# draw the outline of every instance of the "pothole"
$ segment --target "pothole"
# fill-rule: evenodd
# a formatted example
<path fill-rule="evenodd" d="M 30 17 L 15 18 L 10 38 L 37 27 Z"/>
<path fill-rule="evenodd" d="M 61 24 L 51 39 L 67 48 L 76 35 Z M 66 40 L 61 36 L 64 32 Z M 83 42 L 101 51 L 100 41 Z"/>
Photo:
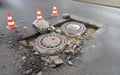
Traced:
<path fill-rule="evenodd" d="M 46 30 L 42 29 L 44 34 L 40 34 L 38 33 L 35 35 L 29 37 L 24 40 L 23 41 L 27 43 L 26 46 L 31 49 L 33 50 L 33 54 L 42 56 L 40 57 L 43 62 L 44 60 L 44 64 L 46 67 L 53 68 L 54 68 L 58 66 L 63 64 L 64 65 L 71 65 L 69 66 L 73 65 L 74 61 L 73 61 L 77 56 L 78 54 L 82 54 L 83 50 L 82 51 L 83 41 L 96 32 L 99 28 L 98 26 L 97 28 L 97 26 L 86 23 L 80 21 L 72 20 L 74 19 L 70 19 L 61 23 L 56 24 L 55 26 L 51 26 L 48 28 L 47 29 L 49 30 Z M 38 28 L 37 28 L 38 30 L 40 29 Z"/>
<path fill-rule="evenodd" d="M 69 21 L 71 22 L 66 22 L 60 25 L 56 25 L 55 27 L 55 31 L 44 34 L 42 34 L 42 35 L 35 38 L 31 38 L 27 40 L 26 40 L 28 44 L 28 46 L 34 48 L 37 52 L 38 50 L 41 54 L 45 55 L 43 54 L 50 55 L 55 55 L 60 53 L 65 50 L 66 50 L 66 49 L 68 46 L 73 44 L 73 45 L 75 48 L 76 50 L 76 46 L 77 46 L 82 43 L 82 41 L 86 39 L 94 33 L 95 33 L 95 31 L 99 28 L 97 27 L 94 26 L 94 27 L 87 24 L 85 24 L 73 21 Z M 72 50 L 72 47 L 71 48 Z"/>

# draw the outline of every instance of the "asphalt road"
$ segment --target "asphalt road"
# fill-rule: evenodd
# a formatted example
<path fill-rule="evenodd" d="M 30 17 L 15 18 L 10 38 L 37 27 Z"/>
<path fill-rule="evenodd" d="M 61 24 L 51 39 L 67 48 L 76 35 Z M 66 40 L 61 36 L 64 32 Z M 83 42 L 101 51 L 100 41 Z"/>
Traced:
<path fill-rule="evenodd" d="M 42 13 L 44 18 L 46 19 L 46 18 L 50 17 L 52 10 L 52 4 L 55 3 L 57 4 L 58 11 L 61 16 L 64 12 L 65 12 L 90 19 L 103 24 L 103 30 L 91 39 L 86 41 L 86 45 L 84 49 L 85 51 L 82 58 L 81 59 L 82 63 L 75 62 L 75 66 L 70 66 L 72 67 L 67 66 L 60 69 L 54 70 L 48 71 L 50 72 L 45 72 L 44 75 L 120 75 L 120 34 L 119 36 L 120 30 L 120 9 L 108 7 L 97 5 L 89 4 L 87 3 L 77 2 L 69 0 L 25 0 L 5 0 L 0 6 L 0 33 L 6 33 L 10 32 L 6 29 L 7 23 L 7 18 L 6 14 L 9 10 L 11 12 L 17 26 L 27 26 L 29 31 L 29 33 L 33 33 L 32 23 L 36 18 L 36 10 L 39 6 L 42 10 Z M 6 48 L 4 44 L 1 44 L 0 47 L 0 75 L 20 75 L 16 65 L 13 65 L 14 57 L 14 53 L 13 49 L 12 51 L 7 48 Z M 26 23 L 21 23 L 21 21 L 23 21 Z"/>
<path fill-rule="evenodd" d="M 109 6 L 113 7 L 111 6 L 115 7 L 118 7 L 119 9 L 120 5 L 120 1 L 118 0 L 78 0 L 76 1 L 81 1 L 86 2 L 98 4 Z"/>

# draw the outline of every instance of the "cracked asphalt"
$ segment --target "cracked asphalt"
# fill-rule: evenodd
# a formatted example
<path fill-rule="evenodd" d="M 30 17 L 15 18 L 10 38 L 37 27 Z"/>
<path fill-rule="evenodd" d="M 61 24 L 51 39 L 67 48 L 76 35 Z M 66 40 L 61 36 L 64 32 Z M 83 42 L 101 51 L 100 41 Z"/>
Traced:
<path fill-rule="evenodd" d="M 102 29 L 102 31 L 98 33 L 90 39 L 88 40 L 86 40 L 84 48 L 85 51 L 83 55 L 80 59 L 81 62 L 76 61 L 74 66 L 67 66 L 62 68 L 56 69 L 51 70 L 46 72 L 43 72 L 43 75 L 120 75 L 120 34 L 119 36 L 120 30 L 120 9 L 116 8 L 109 7 L 92 4 L 85 3 L 73 1 L 71 0 L 48 0 L 50 1 L 44 0 L 14 0 L 16 1 L 10 0 L 5 0 L 1 3 L 0 8 L 0 37 L 4 36 L 3 33 L 7 35 L 9 31 L 6 29 L 7 23 L 7 18 L 6 14 L 9 10 L 10 11 L 18 27 L 23 26 L 27 26 L 28 28 L 29 34 L 32 33 L 30 34 L 34 33 L 34 30 L 32 26 L 32 22 L 36 19 L 36 10 L 39 6 L 41 8 L 43 16 L 45 19 L 51 16 L 52 8 L 53 5 L 51 4 L 56 3 L 57 5 L 58 11 L 60 15 L 61 15 L 66 12 L 78 16 L 87 18 L 100 23 L 103 24 Z M 0 75 L 21 75 L 21 74 L 18 67 L 20 65 L 14 64 L 15 59 L 16 61 L 15 55 L 17 54 L 13 51 L 15 50 L 10 49 L 7 44 L 1 43 L 3 42 L 1 41 L 8 42 L 8 39 L 4 38 L 4 40 L 0 40 Z M 24 21 L 24 23 L 21 23 L 21 21 Z"/>

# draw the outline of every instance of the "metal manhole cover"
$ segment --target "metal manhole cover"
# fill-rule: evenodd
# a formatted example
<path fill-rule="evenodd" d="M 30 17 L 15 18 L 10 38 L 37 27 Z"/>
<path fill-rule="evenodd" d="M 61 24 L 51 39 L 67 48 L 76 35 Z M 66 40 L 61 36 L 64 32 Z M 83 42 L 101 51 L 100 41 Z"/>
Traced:
<path fill-rule="evenodd" d="M 35 44 L 36 44 L 35 48 L 39 51 L 44 54 L 55 54 L 62 51 L 65 46 L 67 43 L 67 41 L 65 37 L 61 35 L 57 34 L 47 34 L 43 35 L 37 38 Z"/>
<path fill-rule="evenodd" d="M 66 22 L 68 23 L 64 23 L 61 28 L 63 32 L 64 33 L 68 36 L 74 37 L 79 36 L 84 33 L 86 29 L 85 25 L 80 23 L 74 22 Z"/>

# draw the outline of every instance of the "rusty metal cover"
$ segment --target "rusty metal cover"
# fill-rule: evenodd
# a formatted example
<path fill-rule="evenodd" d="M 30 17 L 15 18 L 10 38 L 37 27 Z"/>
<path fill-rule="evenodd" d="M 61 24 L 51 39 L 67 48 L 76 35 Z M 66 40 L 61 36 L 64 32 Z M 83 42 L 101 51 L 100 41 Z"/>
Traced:
<path fill-rule="evenodd" d="M 64 23 L 61 28 L 64 34 L 66 34 L 66 35 L 71 37 L 75 37 L 79 36 L 84 33 L 86 29 L 85 25 L 77 22 L 66 22 L 68 23 Z"/>
<path fill-rule="evenodd" d="M 46 34 L 41 36 L 37 38 L 35 44 L 36 44 L 35 47 L 37 50 L 43 54 L 47 54 L 52 55 L 56 54 L 62 51 L 63 51 L 63 50 L 67 43 L 67 41 L 65 37 L 61 35 L 53 33 L 49 33 L 51 34 Z"/>

